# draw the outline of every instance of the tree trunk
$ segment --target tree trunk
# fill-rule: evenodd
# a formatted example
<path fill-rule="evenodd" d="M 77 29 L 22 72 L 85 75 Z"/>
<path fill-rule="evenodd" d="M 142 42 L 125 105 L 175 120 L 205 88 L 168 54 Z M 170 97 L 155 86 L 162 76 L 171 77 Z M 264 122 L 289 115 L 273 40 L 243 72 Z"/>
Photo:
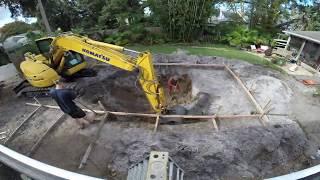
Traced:
<path fill-rule="evenodd" d="M 52 32 L 47 18 L 45 11 L 43 7 L 42 1 L 40 0 L 38 0 L 38 6 L 41 14 L 42 20 L 48 33 Z"/>

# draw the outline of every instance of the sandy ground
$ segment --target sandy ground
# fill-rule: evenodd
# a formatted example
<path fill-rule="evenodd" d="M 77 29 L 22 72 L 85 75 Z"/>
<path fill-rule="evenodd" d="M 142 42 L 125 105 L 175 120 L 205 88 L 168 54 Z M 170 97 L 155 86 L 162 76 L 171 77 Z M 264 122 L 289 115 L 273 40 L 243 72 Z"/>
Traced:
<path fill-rule="evenodd" d="M 271 113 L 282 114 L 288 114 L 288 116 L 269 116 L 270 122 L 268 127 L 263 127 L 257 119 L 218 120 L 220 131 L 215 131 L 210 121 L 196 121 L 192 123 L 172 125 L 160 124 L 157 133 L 152 134 L 154 119 L 144 118 L 130 118 L 110 116 L 92 153 L 85 168 L 81 170 L 77 168 L 86 149 L 97 129 L 98 122 L 83 130 L 78 130 L 74 121 L 68 118 L 45 139 L 38 150 L 34 154 L 33 158 L 66 169 L 98 177 L 106 177 L 110 179 L 125 179 L 128 167 L 144 158 L 151 150 L 168 151 L 170 155 L 186 172 L 185 179 L 195 180 L 216 179 L 260 179 L 284 174 L 308 167 L 318 162 L 316 153 L 320 143 L 318 139 L 320 138 L 319 125 L 320 99 L 312 97 L 313 88 L 307 88 L 299 81 L 299 77 L 293 77 L 285 75 L 273 70 L 239 61 L 213 57 L 190 56 L 180 52 L 172 55 L 155 55 L 154 59 L 158 62 L 179 62 L 228 64 L 237 73 L 259 102 L 262 107 L 270 100 L 273 108 Z M 186 101 L 182 105 L 195 114 L 248 114 L 256 111 L 236 82 L 224 70 L 205 68 L 180 68 L 162 67 L 157 69 L 158 73 L 165 79 L 168 74 L 186 75 L 191 81 L 191 92 L 184 94 Z M 148 104 L 141 89 L 135 83 L 137 74 L 125 72 L 109 66 L 100 66 L 95 68 L 99 74 L 96 78 L 84 78 L 77 80 L 77 87 L 84 90 L 81 101 L 98 110 L 97 100 L 101 100 L 108 110 L 135 112 L 151 112 Z M 13 130 L 34 108 L 23 104 L 32 100 L 16 98 L 11 90 L 16 81 L 10 80 L 0 90 L 0 120 L 1 130 Z M 35 142 L 36 136 L 40 137 L 48 126 L 61 115 L 61 112 L 47 109 L 42 109 L 13 139 L 8 146 L 26 155 Z M 205 102 L 200 103 L 194 103 L 195 98 L 200 92 L 208 95 Z M 55 104 L 49 99 L 40 99 L 44 104 Z"/>

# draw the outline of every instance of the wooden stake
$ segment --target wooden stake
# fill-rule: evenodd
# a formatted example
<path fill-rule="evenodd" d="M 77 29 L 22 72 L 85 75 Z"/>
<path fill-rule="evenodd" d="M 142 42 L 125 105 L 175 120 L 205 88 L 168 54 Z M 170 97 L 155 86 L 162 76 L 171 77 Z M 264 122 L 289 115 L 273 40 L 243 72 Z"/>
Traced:
<path fill-rule="evenodd" d="M 216 119 L 214 118 L 210 119 L 212 120 L 213 126 L 217 131 L 219 131 L 218 124 L 217 126 Z"/>
<path fill-rule="evenodd" d="M 96 142 L 99 138 L 101 131 L 104 125 L 106 120 L 107 120 L 109 113 L 109 112 L 105 110 L 105 108 L 100 101 L 98 101 L 99 105 L 104 109 L 105 115 L 102 121 L 100 122 L 97 132 L 89 145 L 86 150 L 83 156 L 79 166 L 78 169 L 82 169 L 85 165 L 91 153 L 92 149 L 93 149 Z"/>
<path fill-rule="evenodd" d="M 269 121 L 268 117 L 264 115 L 264 111 L 263 110 L 256 100 L 246 87 L 240 78 L 227 66 L 225 66 L 226 69 L 238 83 L 240 85 L 247 95 L 247 96 L 256 108 L 258 112 L 259 112 L 261 116 L 262 114 L 262 119 L 261 123 L 265 126 L 266 126 L 266 122 L 270 122 Z"/>
<path fill-rule="evenodd" d="M 159 114 L 156 118 L 155 126 L 154 129 L 153 133 L 156 133 L 159 122 L 160 116 Z"/>

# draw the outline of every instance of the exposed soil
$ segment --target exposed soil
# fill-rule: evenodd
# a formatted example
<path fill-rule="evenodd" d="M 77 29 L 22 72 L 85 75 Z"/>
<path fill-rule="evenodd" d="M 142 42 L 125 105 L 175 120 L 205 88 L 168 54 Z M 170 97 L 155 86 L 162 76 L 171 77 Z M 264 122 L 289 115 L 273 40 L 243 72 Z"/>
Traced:
<path fill-rule="evenodd" d="M 81 170 L 77 169 L 84 153 L 99 124 L 94 124 L 83 130 L 78 130 L 76 124 L 72 119 L 68 118 L 46 138 L 32 158 L 66 169 L 98 177 L 108 177 L 108 179 L 125 179 L 128 167 L 141 160 L 153 150 L 162 151 L 168 151 L 170 155 L 186 172 L 184 179 L 260 179 L 284 174 L 305 168 L 318 162 L 316 154 L 318 144 L 310 135 L 306 124 L 302 124 L 304 118 L 297 115 L 309 113 L 311 118 L 320 116 L 317 108 L 306 109 L 302 106 L 319 106 L 320 101 L 313 98 L 305 90 L 296 79 L 273 70 L 239 61 L 213 57 L 190 56 L 180 52 L 172 55 L 155 55 L 154 59 L 158 62 L 177 62 L 227 64 L 234 70 L 251 90 L 262 107 L 270 100 L 273 108 L 270 113 L 279 114 L 288 114 L 288 116 L 269 116 L 270 122 L 268 127 L 263 127 L 257 119 L 218 120 L 220 131 L 214 131 L 211 121 L 205 121 L 195 120 L 191 123 L 178 124 L 174 125 L 162 124 L 158 127 L 157 133 L 152 133 L 155 120 L 151 118 L 121 117 L 110 116 L 103 128 L 102 132 L 85 168 Z M 181 92 L 175 94 L 175 98 L 170 97 L 166 88 L 167 96 L 172 105 L 179 104 L 187 109 L 187 114 L 250 114 L 256 111 L 242 90 L 229 74 L 222 69 L 206 68 L 162 67 L 156 68 L 164 87 L 169 77 L 173 75 L 179 75 L 181 84 Z M 97 100 L 101 100 L 108 110 L 132 112 L 152 112 L 140 86 L 136 84 L 137 72 L 126 72 L 110 66 L 95 66 L 98 73 L 97 77 L 78 79 L 76 83 L 78 88 L 83 89 L 83 95 L 80 100 L 87 105 L 98 110 Z M 5 85 L 0 93 L 1 100 L 0 105 L 1 116 L 0 121 L 2 129 L 8 128 L 12 130 L 19 122 L 18 121 L 32 111 L 34 107 L 25 106 L 24 103 L 31 100 L 15 98 L 10 90 L 13 84 Z M 19 152 L 27 154 L 30 145 L 35 144 L 36 135 L 40 136 L 50 124 L 61 112 L 43 109 L 25 129 L 25 133 L 19 134 L 8 145 Z M 54 104 L 50 99 L 40 101 L 49 104 Z M 315 128 L 312 132 L 319 133 Z"/>

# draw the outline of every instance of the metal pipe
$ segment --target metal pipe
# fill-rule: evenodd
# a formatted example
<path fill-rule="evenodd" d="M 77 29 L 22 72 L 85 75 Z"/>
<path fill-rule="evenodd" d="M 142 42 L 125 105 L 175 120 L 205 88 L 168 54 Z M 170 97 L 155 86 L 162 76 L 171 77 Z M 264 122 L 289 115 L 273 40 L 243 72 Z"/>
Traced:
<path fill-rule="evenodd" d="M 128 49 L 124 48 L 124 51 L 126 51 L 138 54 L 141 53 L 141 52 L 130 49 Z"/>
<path fill-rule="evenodd" d="M 320 165 L 317 165 L 300 171 L 295 172 L 285 175 L 275 177 L 266 179 L 267 180 L 296 180 L 306 178 L 313 175 L 318 174 L 320 171 Z"/>

